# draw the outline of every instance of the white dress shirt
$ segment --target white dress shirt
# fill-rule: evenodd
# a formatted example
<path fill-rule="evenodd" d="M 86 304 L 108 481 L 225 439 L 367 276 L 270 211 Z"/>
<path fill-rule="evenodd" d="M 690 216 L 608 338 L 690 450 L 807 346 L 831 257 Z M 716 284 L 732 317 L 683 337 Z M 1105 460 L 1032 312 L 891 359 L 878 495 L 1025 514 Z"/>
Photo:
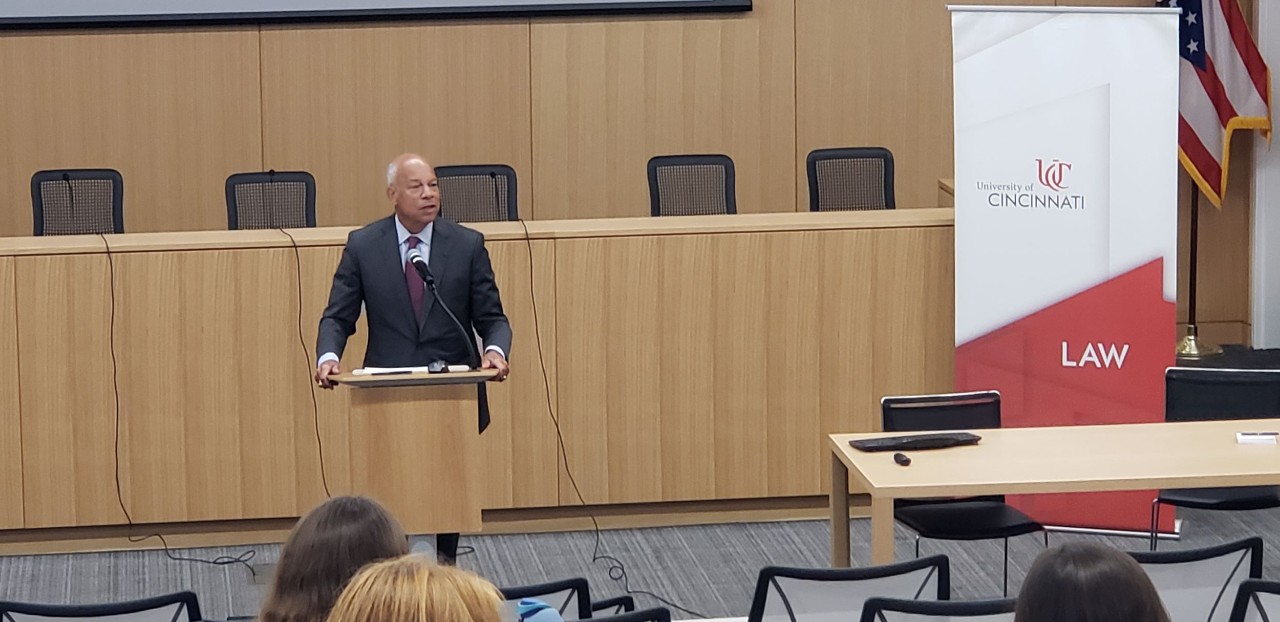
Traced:
<path fill-rule="evenodd" d="M 431 243 L 434 226 L 434 222 L 429 223 L 420 233 L 413 234 L 402 224 L 397 216 L 393 221 L 396 227 L 399 253 L 402 267 L 407 261 L 407 256 L 410 249 L 407 241 L 410 236 L 416 235 L 419 241 L 416 247 L 423 256 L 427 258 L 429 265 Z M 328 361 L 338 361 L 339 357 L 336 353 L 328 352 L 320 356 L 317 363 L 317 367 Z M 489 345 L 484 352 L 493 351 L 498 353 L 505 359 L 505 352 L 499 347 L 495 345 Z"/>

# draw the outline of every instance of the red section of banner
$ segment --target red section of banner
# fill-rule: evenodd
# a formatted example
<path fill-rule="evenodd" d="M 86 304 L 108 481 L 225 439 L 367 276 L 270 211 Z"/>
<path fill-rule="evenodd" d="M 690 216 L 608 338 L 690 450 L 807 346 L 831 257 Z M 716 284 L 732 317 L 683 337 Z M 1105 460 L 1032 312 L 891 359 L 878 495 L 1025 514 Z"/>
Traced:
<path fill-rule="evenodd" d="M 1004 427 L 1031 427 L 1156 422 L 1164 419 L 1164 370 L 1175 363 L 1175 304 L 1163 298 L 1163 259 L 1159 259 L 1075 295 L 957 348 L 956 355 L 957 391 L 998 389 L 1002 396 L 1002 420 Z M 1152 491 L 1137 492 L 1009 496 L 1010 502 L 1044 524 L 1144 531 L 1149 528 Z M 1165 511 L 1160 529 L 1172 529 L 1173 513 Z"/>

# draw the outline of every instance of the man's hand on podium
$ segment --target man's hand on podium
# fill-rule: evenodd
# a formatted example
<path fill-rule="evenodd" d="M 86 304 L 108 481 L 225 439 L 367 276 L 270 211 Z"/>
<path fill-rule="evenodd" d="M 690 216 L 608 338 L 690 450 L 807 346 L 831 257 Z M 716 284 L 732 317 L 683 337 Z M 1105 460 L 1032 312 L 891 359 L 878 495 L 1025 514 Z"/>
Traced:
<path fill-rule="evenodd" d="M 323 388 L 328 389 L 332 389 L 335 385 L 329 378 L 330 376 L 340 374 L 341 372 L 338 361 L 330 360 L 322 363 L 318 366 L 315 375 L 316 382 Z"/>
<path fill-rule="evenodd" d="M 482 369 L 497 369 L 497 374 L 493 380 L 500 382 L 505 380 L 510 372 L 508 363 L 504 357 L 498 352 L 494 350 L 489 350 L 485 352 L 481 365 Z"/>

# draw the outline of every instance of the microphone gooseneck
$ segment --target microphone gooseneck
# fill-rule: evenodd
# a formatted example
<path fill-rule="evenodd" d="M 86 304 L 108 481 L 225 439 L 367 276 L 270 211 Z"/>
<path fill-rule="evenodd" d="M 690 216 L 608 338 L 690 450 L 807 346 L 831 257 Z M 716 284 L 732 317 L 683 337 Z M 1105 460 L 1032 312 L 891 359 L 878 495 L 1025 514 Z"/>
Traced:
<path fill-rule="evenodd" d="M 70 179 L 70 175 L 64 171 L 61 176 L 61 177 L 67 188 L 68 191 L 69 205 L 73 222 L 76 216 L 76 207 L 74 191 L 74 187 Z"/>
<path fill-rule="evenodd" d="M 503 210 L 502 203 L 500 196 L 498 178 L 496 172 L 490 170 L 489 175 L 491 180 L 491 184 L 493 191 L 496 211 L 506 217 L 509 210 Z"/>
<path fill-rule="evenodd" d="M 439 294 L 436 281 L 428 266 L 427 260 L 417 248 L 408 250 L 407 258 L 414 267 L 428 290 L 450 319 L 461 337 L 466 344 L 468 354 L 471 359 L 469 363 L 474 370 L 481 367 L 481 357 L 471 334 L 462 324 L 455 314 Z"/>

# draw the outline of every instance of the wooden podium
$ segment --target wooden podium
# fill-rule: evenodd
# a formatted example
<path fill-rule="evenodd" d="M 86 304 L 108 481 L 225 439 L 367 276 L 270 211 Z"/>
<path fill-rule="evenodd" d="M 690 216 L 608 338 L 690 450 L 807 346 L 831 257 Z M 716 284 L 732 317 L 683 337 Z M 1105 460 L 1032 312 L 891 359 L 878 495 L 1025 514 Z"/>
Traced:
<path fill-rule="evenodd" d="M 496 374 L 492 369 L 466 372 L 433 374 L 423 373 L 362 375 L 344 374 L 333 377 L 335 382 L 349 386 L 350 411 L 349 444 L 352 492 L 374 498 L 393 514 L 409 534 L 425 534 L 481 531 L 480 448 L 477 421 L 477 393 L 474 385 L 488 380 Z"/>

